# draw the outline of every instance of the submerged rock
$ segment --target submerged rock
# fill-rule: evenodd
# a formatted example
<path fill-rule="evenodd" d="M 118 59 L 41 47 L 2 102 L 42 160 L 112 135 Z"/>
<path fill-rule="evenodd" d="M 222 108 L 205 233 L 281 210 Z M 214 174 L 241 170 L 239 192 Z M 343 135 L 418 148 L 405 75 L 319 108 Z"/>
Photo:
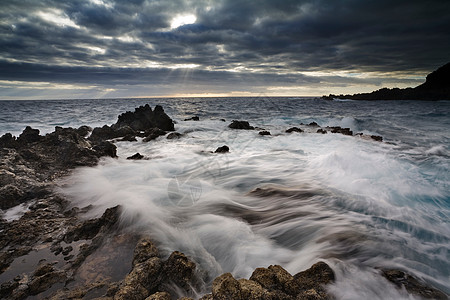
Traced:
<path fill-rule="evenodd" d="M 327 134 L 327 131 L 321 128 L 317 130 L 317 133 L 326 134 Z"/>
<path fill-rule="evenodd" d="M 182 137 L 183 135 L 181 133 L 175 132 L 171 132 L 173 133 L 169 133 L 166 138 L 169 139 L 178 139 Z"/>
<path fill-rule="evenodd" d="M 146 131 L 145 132 L 145 136 L 146 136 L 143 140 L 143 142 L 148 142 L 166 134 L 166 132 L 165 131 L 158 128 L 152 128 Z"/>
<path fill-rule="evenodd" d="M 410 294 L 416 295 L 426 299 L 448 299 L 448 296 L 442 292 L 429 286 L 425 283 L 420 281 L 414 277 L 402 271 L 393 269 L 382 269 L 382 275 L 391 282 L 395 284 L 398 288 L 402 289 L 406 289 Z"/>
<path fill-rule="evenodd" d="M 245 121 L 243 121 L 233 120 L 231 124 L 228 125 L 229 128 L 236 129 L 252 130 L 255 128 L 252 126 L 250 126 L 249 122 Z"/>
<path fill-rule="evenodd" d="M 292 127 L 288 129 L 287 128 L 286 133 L 298 132 L 299 133 L 305 132 L 303 130 L 297 127 Z"/>
<path fill-rule="evenodd" d="M 383 137 L 381 136 L 373 135 L 370 136 L 373 140 L 381 142 L 383 141 Z"/>
<path fill-rule="evenodd" d="M 272 134 L 268 131 L 260 131 L 259 134 L 260 135 L 264 136 L 269 135 L 270 135 Z"/>
<path fill-rule="evenodd" d="M 326 127 L 330 129 L 332 133 L 339 133 L 345 135 L 352 136 L 353 134 L 353 132 L 349 129 L 351 128 L 343 128 L 339 126 L 336 126 L 332 127 Z"/>
<path fill-rule="evenodd" d="M 140 160 L 144 158 L 144 156 L 139 153 L 135 153 L 135 154 L 126 158 L 128 160 Z"/>
<path fill-rule="evenodd" d="M 184 119 L 184 121 L 199 121 L 199 117 L 197 116 L 192 116 L 194 117 Z"/>

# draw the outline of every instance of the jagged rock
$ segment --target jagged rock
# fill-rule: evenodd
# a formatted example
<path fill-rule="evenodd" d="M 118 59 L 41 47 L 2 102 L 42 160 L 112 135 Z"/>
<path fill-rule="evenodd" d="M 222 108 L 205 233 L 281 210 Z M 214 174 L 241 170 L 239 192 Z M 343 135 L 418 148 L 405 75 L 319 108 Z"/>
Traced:
<path fill-rule="evenodd" d="M 152 292 L 156 292 L 155 290 L 159 283 L 160 274 L 162 267 L 162 263 L 160 259 L 156 257 L 153 257 L 141 263 L 137 263 L 129 274 L 125 278 L 117 293 L 115 294 L 114 299 L 117 300 L 140 299 L 144 299 L 149 296 Z"/>
<path fill-rule="evenodd" d="M 270 135 L 272 134 L 268 131 L 260 131 L 259 134 L 260 135 L 264 136 L 266 135 Z"/>
<path fill-rule="evenodd" d="M 102 141 L 93 147 L 93 150 L 95 150 L 98 157 L 106 156 L 114 158 L 117 157 L 117 148 L 113 143 L 106 141 Z"/>
<path fill-rule="evenodd" d="M 352 136 L 353 134 L 353 132 L 349 129 L 351 128 L 342 128 L 339 126 L 335 126 L 333 127 L 328 127 L 331 131 L 333 133 L 339 133 L 345 135 Z"/>
<path fill-rule="evenodd" d="M 321 128 L 317 130 L 317 133 L 326 134 L 327 134 L 327 131 Z"/>
<path fill-rule="evenodd" d="M 382 142 L 383 140 L 382 136 L 372 135 L 371 134 L 371 138 L 376 141 Z"/>
<path fill-rule="evenodd" d="M 146 137 L 143 140 L 143 142 L 148 142 L 155 139 L 160 136 L 165 135 L 166 133 L 165 131 L 158 128 L 151 128 L 145 132 Z"/>
<path fill-rule="evenodd" d="M 254 129 L 254 127 L 249 125 L 249 122 L 245 121 L 243 121 L 233 120 L 232 122 L 228 127 L 233 129 L 237 129 L 252 130 Z"/>
<path fill-rule="evenodd" d="M 118 116 L 118 121 L 111 128 L 116 129 L 126 126 L 132 127 L 131 128 L 136 131 L 145 131 L 151 128 L 158 128 L 165 131 L 174 131 L 174 124 L 171 118 L 166 114 L 161 106 L 156 105 L 153 111 L 147 103 L 145 106 L 141 106 L 135 109 L 135 111 L 133 112 L 128 111 Z"/>
<path fill-rule="evenodd" d="M 144 158 L 144 156 L 139 153 L 135 153 L 134 155 L 127 157 L 127 160 L 140 160 Z"/>
<path fill-rule="evenodd" d="M 99 232 L 105 232 L 113 228 L 117 225 L 120 216 L 121 206 L 115 206 L 107 209 L 100 218 L 92 219 L 86 221 L 76 226 L 64 235 L 64 241 L 67 243 L 83 239 L 91 239 L 95 237 Z"/>
<path fill-rule="evenodd" d="M 82 137 L 87 137 L 90 132 L 92 132 L 93 129 L 91 127 L 84 125 L 82 126 L 81 126 L 76 130 L 78 134 Z"/>
<path fill-rule="evenodd" d="M 241 287 L 238 281 L 229 273 L 226 273 L 214 279 L 212 286 L 212 293 L 213 299 L 221 300 L 232 299 L 243 299 L 241 292 Z"/>
<path fill-rule="evenodd" d="M 267 299 L 273 299 L 272 294 L 261 286 L 260 284 L 254 281 L 245 279 L 241 279 L 237 282 L 239 282 L 241 290 L 241 293 L 242 299 L 254 300 Z"/>
<path fill-rule="evenodd" d="M 182 253 L 178 251 L 174 251 L 167 260 L 164 264 L 162 273 L 162 277 L 161 281 L 163 284 L 162 288 L 170 288 L 170 283 L 174 283 L 179 287 L 188 292 L 189 292 L 194 288 L 198 286 L 199 282 L 195 275 L 196 264 L 187 257 Z"/>
<path fill-rule="evenodd" d="M 305 132 L 303 130 L 297 127 L 292 127 L 288 129 L 287 128 L 286 133 L 298 132 L 299 133 Z"/>
<path fill-rule="evenodd" d="M 167 139 L 178 139 L 183 136 L 181 135 L 183 134 L 176 132 L 171 132 L 173 133 L 169 133 L 167 136 Z"/>
<path fill-rule="evenodd" d="M 159 253 L 157 248 L 149 238 L 141 238 L 138 242 L 135 248 L 134 252 L 132 265 L 134 266 L 147 260 L 154 257 L 158 257 Z"/>
<path fill-rule="evenodd" d="M 382 275 L 391 282 L 395 284 L 400 289 L 404 288 L 410 293 L 421 297 L 427 299 L 448 299 L 448 296 L 442 292 L 438 290 L 428 286 L 425 283 L 421 282 L 412 276 L 404 272 L 399 270 L 389 269 L 382 270 Z"/>
<path fill-rule="evenodd" d="M 228 153 L 229 151 L 229 147 L 225 145 L 222 146 L 217 148 L 214 153 Z"/>
<path fill-rule="evenodd" d="M 11 133 L 7 133 L 0 137 L 0 147 L 3 148 L 16 148 L 17 146 L 17 141 L 14 136 L 13 137 Z"/>
<path fill-rule="evenodd" d="M 37 142 L 43 137 L 39 135 L 40 131 L 37 129 L 33 129 L 29 126 L 26 126 L 26 127 L 22 133 L 21 133 L 17 139 L 18 142 L 22 144 Z"/>
<path fill-rule="evenodd" d="M 194 117 L 184 119 L 184 121 L 199 121 L 199 117 L 197 116 L 192 116 Z"/>
<path fill-rule="evenodd" d="M 249 279 L 259 283 L 263 287 L 269 291 L 280 291 L 284 293 L 289 295 L 294 296 L 299 293 L 299 286 L 298 282 L 293 279 L 295 278 L 279 265 L 272 265 L 267 268 L 257 268 L 253 273 Z"/>
<path fill-rule="evenodd" d="M 319 124 L 314 121 L 310 123 L 306 126 L 313 127 L 320 127 Z"/>
<path fill-rule="evenodd" d="M 306 297 L 313 294 L 318 295 L 315 299 L 331 299 L 324 288 L 324 285 L 332 283 L 335 279 L 335 275 L 333 271 L 326 263 L 322 262 L 318 262 L 306 270 L 298 273 L 294 275 L 294 279 L 301 288 L 301 293 L 299 296 L 302 294 Z"/>
<path fill-rule="evenodd" d="M 10 184 L 0 187 L 0 209 L 7 209 L 15 206 L 18 205 L 23 202 L 22 199 L 25 193 L 24 191 L 20 189 L 17 186 Z"/>
<path fill-rule="evenodd" d="M 48 289 L 54 284 L 58 282 L 62 282 L 66 280 L 66 274 L 62 271 L 57 271 L 52 268 L 48 268 L 43 271 L 42 269 L 43 275 L 37 275 L 41 273 L 38 273 L 33 274 L 31 282 L 28 285 L 28 293 L 31 295 L 36 295 Z M 38 271 L 41 271 L 39 268 Z"/>
<path fill-rule="evenodd" d="M 146 298 L 145 300 L 170 300 L 172 299 L 169 293 L 165 292 L 159 292 L 155 293 Z"/>
<path fill-rule="evenodd" d="M 114 138 L 124 137 L 130 135 L 134 136 L 137 132 L 130 127 L 130 126 L 114 127 L 106 125 L 102 126 L 104 127 L 98 127 L 94 128 L 89 138 L 90 140 L 94 141 L 116 139 Z"/>

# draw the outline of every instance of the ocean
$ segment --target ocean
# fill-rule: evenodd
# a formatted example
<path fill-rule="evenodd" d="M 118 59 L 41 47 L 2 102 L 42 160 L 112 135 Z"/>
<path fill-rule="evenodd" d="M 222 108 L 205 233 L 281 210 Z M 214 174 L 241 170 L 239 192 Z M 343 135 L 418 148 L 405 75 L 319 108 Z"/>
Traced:
<path fill-rule="evenodd" d="M 0 101 L 0 135 L 9 132 L 17 136 L 28 124 L 43 134 L 53 131 L 55 126 L 69 127 L 110 125 L 116 122 L 119 114 L 143 104 L 162 105 L 167 114 L 176 121 L 175 130 L 184 134 L 180 139 L 169 140 L 164 137 L 148 142 L 117 142 L 119 159 L 105 158 L 97 167 L 77 169 L 61 182 L 60 192 L 67 196 L 75 206 L 83 207 L 92 204 L 91 216 L 100 216 L 106 208 L 119 204 L 124 207 L 121 223 L 128 230 L 149 233 L 166 256 L 175 250 L 183 251 L 212 279 L 225 272 L 230 272 L 237 278 L 248 278 L 255 268 L 278 264 L 294 274 L 307 268 L 319 260 L 327 262 L 335 271 L 337 280 L 328 290 L 339 299 L 412 299 L 403 291 L 398 291 L 380 275 L 379 268 L 394 268 L 406 271 L 450 294 L 450 101 L 328 101 L 310 98 L 255 97 L 251 98 L 191 98 L 19 101 Z M 319 134 L 307 127 L 304 133 L 285 133 L 286 129 L 315 121 L 321 126 L 349 127 L 354 133 L 383 136 L 383 142 L 339 134 Z M 257 130 L 234 130 L 227 127 L 232 120 L 246 120 L 253 126 L 270 131 L 271 136 L 259 136 Z M 130 161 L 125 158 L 137 152 L 145 156 L 146 160 Z M 217 148 L 226 144 L 231 152 L 224 154 L 212 153 Z M 199 116 L 200 121 L 183 121 L 193 116 Z"/>

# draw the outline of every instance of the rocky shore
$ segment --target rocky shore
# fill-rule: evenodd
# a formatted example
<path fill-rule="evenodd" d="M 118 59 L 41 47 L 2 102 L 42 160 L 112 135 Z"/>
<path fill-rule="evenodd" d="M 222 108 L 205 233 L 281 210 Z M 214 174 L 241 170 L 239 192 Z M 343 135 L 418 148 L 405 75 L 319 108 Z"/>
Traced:
<path fill-rule="evenodd" d="M 23 211 L 19 215 L 7 217 L 5 213 L 0 221 L 0 299 L 178 299 L 198 298 L 203 299 L 333 299 L 332 295 L 327 292 L 327 285 L 335 282 L 335 273 L 325 262 L 311 262 L 311 268 L 292 275 L 278 265 L 255 269 L 250 278 L 235 278 L 228 272 L 214 279 L 208 276 L 207 270 L 200 270 L 194 261 L 183 253 L 176 251 L 164 256 L 158 249 L 156 242 L 144 233 L 131 232 L 120 223 L 121 206 L 109 207 L 101 217 L 87 220 L 81 217 L 90 207 L 71 207 L 69 201 L 56 192 L 57 181 L 70 173 L 74 168 L 82 166 L 95 166 L 102 157 L 117 158 L 115 141 L 135 142 L 139 137 L 145 143 L 166 135 L 168 139 L 183 138 L 181 134 L 175 132 L 174 122 L 159 105 L 154 108 L 146 105 L 120 115 L 113 126 L 69 128 L 56 127 L 54 132 L 41 136 L 39 130 L 27 126 L 17 138 L 8 133 L 0 137 L 0 210 L 7 211 L 21 206 Z M 410 275 L 398 270 L 380 269 L 380 273 L 400 289 L 405 289 L 412 294 L 431 299 L 447 299 L 447 295 L 429 286 Z M 354 134 L 349 128 L 333 127 L 320 127 L 316 122 L 287 129 L 284 134 L 341 134 L 360 137 L 373 141 L 382 141 L 382 137 Z M 233 121 L 228 130 L 241 129 L 256 130 L 247 121 Z M 216 153 L 227 153 L 230 149 L 225 145 L 217 149 Z M 254 134 L 270 138 L 270 132 L 262 130 Z M 115 265 L 115 261 L 125 261 L 126 268 Z M 135 154 L 129 159 L 141 159 L 145 156 Z"/>

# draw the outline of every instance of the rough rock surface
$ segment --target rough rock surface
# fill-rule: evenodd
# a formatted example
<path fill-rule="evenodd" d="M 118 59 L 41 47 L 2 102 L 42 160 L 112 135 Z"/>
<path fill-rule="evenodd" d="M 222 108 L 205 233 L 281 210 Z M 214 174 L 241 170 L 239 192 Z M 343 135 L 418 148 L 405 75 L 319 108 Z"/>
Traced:
<path fill-rule="evenodd" d="M 234 129 L 241 129 L 248 130 L 252 130 L 255 128 L 252 126 L 250 126 L 249 122 L 245 121 L 243 121 L 233 120 L 232 123 L 227 127 Z"/>
<path fill-rule="evenodd" d="M 145 131 L 151 128 L 158 128 L 165 131 L 174 131 L 174 124 L 171 118 L 166 114 L 161 106 L 156 105 L 153 111 L 147 103 L 146 105 L 136 108 L 134 112 L 128 111 L 118 116 L 118 120 L 115 124 L 110 127 L 113 129 L 119 129 L 126 126 L 132 127 L 131 128 L 136 131 Z"/>
<path fill-rule="evenodd" d="M 215 153 L 228 153 L 229 151 L 229 147 L 225 145 L 224 145 L 220 147 L 218 147 L 215 151 Z"/>

